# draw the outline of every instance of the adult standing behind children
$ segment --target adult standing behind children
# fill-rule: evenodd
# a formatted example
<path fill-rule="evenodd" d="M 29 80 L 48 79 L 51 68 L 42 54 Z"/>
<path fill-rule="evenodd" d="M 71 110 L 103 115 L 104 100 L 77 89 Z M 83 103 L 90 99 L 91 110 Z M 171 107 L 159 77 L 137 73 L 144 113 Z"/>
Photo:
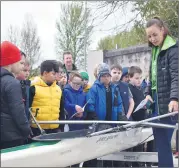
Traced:
<path fill-rule="evenodd" d="M 147 87 L 146 94 L 152 96 L 155 102 L 155 108 L 153 111 L 154 115 L 161 115 L 170 112 L 178 111 L 178 54 L 179 56 L 178 49 L 178 43 L 170 34 L 169 30 L 164 22 L 160 18 L 156 17 L 147 22 L 146 27 L 146 32 L 148 40 L 149 45 L 152 49 L 152 58 L 150 70 L 150 75 L 151 87 Z M 173 159 L 171 145 L 171 141 L 173 130 L 169 129 L 154 128 L 153 130 L 155 143 L 156 143 L 156 148 L 158 152 L 158 167 L 173 167 Z M 171 116 L 167 118 L 161 119 L 157 122 L 168 124 L 174 124 Z"/>
<path fill-rule="evenodd" d="M 43 62 L 42 61 L 40 69 L 41 73 L 41 77 L 39 77 L 37 81 L 33 83 L 33 84 L 30 88 L 30 106 L 32 109 L 32 113 L 38 122 L 39 121 L 51 121 L 58 120 L 65 115 L 63 113 L 63 107 L 62 109 L 61 102 L 62 92 L 56 81 L 56 74 L 59 70 L 59 66 L 57 61 L 53 60 L 47 60 Z M 41 128 L 45 130 L 47 134 L 48 133 L 57 133 L 59 130 L 59 124 L 41 124 Z M 34 135 L 39 135 L 40 133 L 39 129 L 38 129 L 36 124 L 31 125 Z"/>
<path fill-rule="evenodd" d="M 67 82 L 68 84 L 69 76 L 70 72 L 73 71 L 77 71 L 77 68 L 73 62 L 73 57 L 71 52 L 67 51 L 68 52 L 64 52 L 63 55 L 64 64 L 63 67 L 67 77 Z"/>
<path fill-rule="evenodd" d="M 16 146 L 23 145 L 24 144 L 24 140 L 27 139 L 30 134 L 30 126 L 25 113 L 25 109 L 22 96 L 22 92 L 21 87 L 19 82 L 15 77 L 19 72 L 23 70 L 24 65 L 21 61 L 21 55 L 20 51 L 16 46 L 11 43 L 7 41 L 5 41 L 1 43 L 1 57 L 0 64 L 1 70 L 0 68 L 1 90 L 1 149 L 6 148 L 14 147 Z"/>

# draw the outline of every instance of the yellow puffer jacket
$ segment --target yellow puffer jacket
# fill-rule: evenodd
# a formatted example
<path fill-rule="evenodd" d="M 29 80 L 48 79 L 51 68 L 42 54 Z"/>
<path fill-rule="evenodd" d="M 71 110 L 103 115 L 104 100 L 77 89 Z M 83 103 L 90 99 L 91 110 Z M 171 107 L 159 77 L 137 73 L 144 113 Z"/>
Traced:
<path fill-rule="evenodd" d="M 91 85 L 87 84 L 87 85 L 83 90 L 83 92 L 86 92 L 84 93 L 88 92 L 91 87 Z"/>
<path fill-rule="evenodd" d="M 56 81 L 50 86 L 48 86 L 41 78 L 37 78 L 39 79 L 35 82 L 34 82 L 33 86 L 35 86 L 35 95 L 33 99 L 32 108 L 32 112 L 35 117 L 37 121 L 48 121 L 59 120 L 60 112 L 60 104 L 62 93 L 62 92 L 59 86 L 57 84 L 56 86 Z M 41 127 L 44 129 L 54 129 L 59 127 L 59 124 L 41 124 Z M 32 124 L 31 126 L 35 128 L 37 128 L 36 124 Z M 39 109 L 37 113 L 36 114 L 36 109 Z"/>
<path fill-rule="evenodd" d="M 40 78 L 41 80 L 40 76 L 36 76 L 29 79 L 31 81 L 31 85 L 35 85 L 36 81 L 37 83 Z"/>

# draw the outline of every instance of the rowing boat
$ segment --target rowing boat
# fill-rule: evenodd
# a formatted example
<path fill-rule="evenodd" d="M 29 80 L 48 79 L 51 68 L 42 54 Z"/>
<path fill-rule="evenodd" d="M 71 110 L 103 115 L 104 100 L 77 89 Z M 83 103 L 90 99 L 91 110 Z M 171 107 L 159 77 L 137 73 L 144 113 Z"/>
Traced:
<path fill-rule="evenodd" d="M 20 146 L 12 148 L 1 150 L 1 166 L 4 167 L 65 167 L 83 162 L 89 160 L 104 156 L 118 151 L 122 151 L 129 148 L 133 147 L 144 142 L 148 139 L 152 140 L 153 138 L 152 128 L 148 128 L 142 127 L 146 124 L 151 126 L 153 125 L 148 123 L 150 121 L 178 114 L 178 112 L 173 112 L 173 114 L 166 114 L 148 119 L 137 122 L 136 123 L 132 122 L 125 125 L 115 127 L 111 128 L 106 128 L 103 130 L 97 130 L 89 129 L 74 131 L 64 132 L 49 134 L 43 134 L 32 139 L 35 141 L 30 144 Z M 154 124 L 153 126 L 158 127 L 170 128 L 174 129 L 178 127 L 168 125 Z M 94 122 L 93 120 L 89 122 Z M 83 121 L 84 123 L 87 121 Z M 57 121 L 53 122 L 56 123 Z"/>
<path fill-rule="evenodd" d="M 146 139 L 152 135 L 152 128 L 144 128 L 140 127 L 138 128 L 128 129 L 128 130 L 110 133 L 88 137 L 87 134 L 88 130 L 84 130 L 54 134 L 50 134 L 57 138 L 58 136 L 57 140 L 45 141 L 36 141 L 30 144 L 12 148 L 1 150 L 1 166 L 4 167 L 50 167 L 52 166 L 65 167 L 96 158 L 118 151 L 121 151 L 132 147 L 142 142 Z M 61 137 L 61 140 L 58 138 Z"/>

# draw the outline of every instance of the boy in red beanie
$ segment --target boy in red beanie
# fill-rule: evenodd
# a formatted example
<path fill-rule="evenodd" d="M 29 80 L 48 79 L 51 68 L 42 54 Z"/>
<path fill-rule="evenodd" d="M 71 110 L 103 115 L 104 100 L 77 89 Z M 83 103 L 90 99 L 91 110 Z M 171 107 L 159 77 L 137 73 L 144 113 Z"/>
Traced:
<path fill-rule="evenodd" d="M 1 92 L 1 113 L 0 111 L 1 117 L 1 143 L 0 147 L 1 149 L 13 147 L 17 146 L 22 145 L 24 144 L 24 140 L 30 135 L 30 128 L 25 112 L 24 103 L 23 103 L 21 87 L 19 81 L 14 77 L 23 69 L 24 65 L 21 61 L 21 55 L 20 51 L 16 46 L 11 43 L 7 41 L 1 43 L 1 47 L 0 68 Z"/>

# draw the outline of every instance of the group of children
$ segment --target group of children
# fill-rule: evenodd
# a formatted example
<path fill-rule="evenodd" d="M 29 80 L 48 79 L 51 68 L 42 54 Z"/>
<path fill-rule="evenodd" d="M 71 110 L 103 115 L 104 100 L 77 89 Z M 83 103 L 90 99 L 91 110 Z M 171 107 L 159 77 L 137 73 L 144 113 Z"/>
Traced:
<path fill-rule="evenodd" d="M 30 70 L 30 66 L 27 60 L 26 55 L 13 44 L 7 41 L 1 43 L 1 95 L 1 149 L 21 145 L 25 143 L 28 138 L 39 135 L 40 132 L 36 124 L 30 123 L 30 111 L 37 121 L 72 120 L 102 120 L 113 121 L 130 120 L 139 121 L 145 119 L 147 116 L 147 110 L 144 108 L 134 113 L 133 112 L 140 102 L 145 99 L 154 102 L 150 96 L 145 97 L 144 92 L 141 86 L 142 70 L 136 66 L 122 68 L 120 65 L 116 64 L 110 67 L 105 63 L 101 63 L 95 68 L 94 73 L 96 79 L 91 87 L 88 83 L 89 79 L 88 73 L 83 71 L 84 72 L 73 71 L 68 74 L 64 71 L 63 63 L 53 60 L 47 60 L 42 62 L 40 68 L 40 75 L 30 80 L 28 79 Z M 60 131 L 64 131 L 64 125 L 60 124 L 41 124 L 42 129 L 44 129 L 46 133 L 56 133 Z M 84 129 L 85 125 L 81 124 L 77 125 L 71 125 L 68 126 L 70 131 Z"/>

